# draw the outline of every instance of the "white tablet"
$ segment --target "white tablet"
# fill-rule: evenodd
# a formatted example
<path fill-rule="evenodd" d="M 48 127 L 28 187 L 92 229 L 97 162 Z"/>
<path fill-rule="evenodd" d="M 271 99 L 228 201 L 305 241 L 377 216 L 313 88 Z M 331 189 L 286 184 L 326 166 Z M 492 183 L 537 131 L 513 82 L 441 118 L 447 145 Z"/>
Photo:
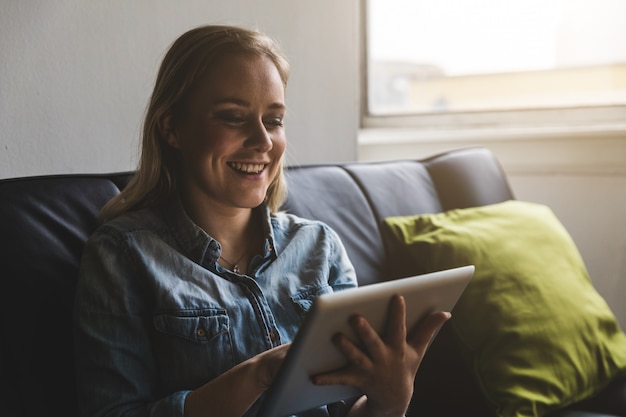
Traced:
<path fill-rule="evenodd" d="M 473 275 L 475 266 L 462 267 L 433 273 L 374 284 L 319 296 L 314 302 L 292 344 L 273 384 L 267 392 L 259 415 L 266 417 L 282 417 L 312 409 L 327 404 L 356 397 L 362 394 L 356 388 L 349 386 L 314 386 L 310 380 L 310 376 L 347 366 L 347 362 L 342 353 L 330 342 L 334 334 L 341 332 L 356 341 L 356 337 L 347 322 L 354 313 L 364 316 L 380 334 L 386 319 L 390 298 L 396 294 L 402 295 L 406 301 L 407 330 L 409 330 L 429 313 L 440 311 L 451 311 Z"/>

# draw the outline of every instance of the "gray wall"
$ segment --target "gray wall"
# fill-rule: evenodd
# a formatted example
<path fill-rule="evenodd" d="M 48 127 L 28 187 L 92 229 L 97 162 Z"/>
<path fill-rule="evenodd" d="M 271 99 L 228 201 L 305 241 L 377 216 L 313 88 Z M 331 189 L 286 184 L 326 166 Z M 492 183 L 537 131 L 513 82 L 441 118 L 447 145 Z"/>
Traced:
<path fill-rule="evenodd" d="M 347 161 L 356 159 L 358 116 L 358 38 L 359 0 L 263 0 L 184 0 L 175 2 L 170 0 L 1 0 L 0 29 L 0 178 L 44 174 L 80 172 L 105 172 L 133 169 L 136 164 L 141 120 L 163 52 L 176 37 L 190 28 L 206 23 L 237 24 L 260 29 L 279 41 L 292 65 L 292 75 L 287 92 L 288 164 Z"/>

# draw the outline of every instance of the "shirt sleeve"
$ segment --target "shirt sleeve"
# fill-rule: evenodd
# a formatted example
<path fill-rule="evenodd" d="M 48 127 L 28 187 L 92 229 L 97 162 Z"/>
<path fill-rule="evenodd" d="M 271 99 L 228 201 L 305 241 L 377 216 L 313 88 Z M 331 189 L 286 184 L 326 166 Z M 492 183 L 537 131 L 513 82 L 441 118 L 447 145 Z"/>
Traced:
<path fill-rule="evenodd" d="M 332 250 L 329 268 L 329 283 L 332 287 L 334 291 L 338 291 L 359 286 L 358 285 L 355 269 L 349 258 L 346 250 L 339 236 L 333 229 L 328 226 L 326 226 L 328 233 L 328 237 L 331 241 Z"/>
<path fill-rule="evenodd" d="M 164 397 L 160 396 L 157 389 L 158 374 L 152 354 L 150 332 L 151 315 L 146 307 L 146 288 L 142 287 L 141 276 L 133 268 L 128 248 L 122 238 L 99 231 L 89 239 L 83 254 L 77 287 L 74 316 L 77 387 L 81 416 L 183 417 L 185 399 L 189 391 L 179 391 Z"/>

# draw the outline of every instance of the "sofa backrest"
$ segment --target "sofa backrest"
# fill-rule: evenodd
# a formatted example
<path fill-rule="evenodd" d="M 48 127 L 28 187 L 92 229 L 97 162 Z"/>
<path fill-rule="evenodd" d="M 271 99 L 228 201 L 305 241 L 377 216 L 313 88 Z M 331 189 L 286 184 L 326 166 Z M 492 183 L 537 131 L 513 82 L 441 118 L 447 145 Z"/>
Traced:
<path fill-rule="evenodd" d="M 336 165 L 313 165 L 290 168 L 287 172 L 289 196 L 284 208 L 288 211 L 303 217 L 323 220 L 338 232 L 356 269 L 360 286 L 383 280 L 398 278 L 390 275 L 387 261 L 385 236 L 381 233 L 381 225 L 385 217 L 440 212 L 446 210 L 491 204 L 511 199 L 513 195 L 500 165 L 492 153 L 484 148 L 469 148 L 449 152 L 419 161 L 412 160 L 383 162 L 355 163 Z"/>
<path fill-rule="evenodd" d="M 2 267 L 0 305 L 2 318 L 0 342 L 0 416 L 61 416 L 77 416 L 72 351 L 72 310 L 74 291 L 83 244 L 96 227 L 99 209 L 127 183 L 130 173 L 116 173 L 109 175 L 80 175 L 48 176 L 0 180 L 0 258 Z M 298 215 L 325 221 L 339 233 L 354 264 L 361 286 L 389 278 L 385 244 L 379 227 L 386 216 L 416 214 L 494 203 L 513 198 L 505 177 L 494 156 L 484 148 L 473 148 L 444 154 L 421 161 L 401 161 L 374 163 L 352 163 L 336 165 L 314 165 L 288 168 L 286 175 L 290 194 L 283 209 Z"/>
<path fill-rule="evenodd" d="M 85 241 L 97 225 L 97 218 L 100 207 L 120 191 L 115 181 L 120 176 L 71 175 L 4 180 L 0 182 L 0 253 L 2 269 L 0 301 L 2 323 L 0 341 L 0 416 L 32 416 L 77 415 L 73 371 L 72 338 L 72 313 L 74 292 L 81 252 Z"/>

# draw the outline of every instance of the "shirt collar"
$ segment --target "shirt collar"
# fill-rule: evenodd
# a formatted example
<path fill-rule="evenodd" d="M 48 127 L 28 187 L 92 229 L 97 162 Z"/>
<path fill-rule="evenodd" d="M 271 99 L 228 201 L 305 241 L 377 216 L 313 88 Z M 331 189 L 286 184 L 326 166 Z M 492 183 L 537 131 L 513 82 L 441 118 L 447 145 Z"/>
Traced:
<path fill-rule="evenodd" d="M 221 247 L 218 241 L 213 238 L 191 220 L 184 208 L 178 193 L 174 193 L 160 208 L 160 213 L 175 239 L 180 247 L 182 252 L 193 261 L 201 265 L 206 266 L 210 264 L 214 265 L 219 257 L 221 252 Z M 276 257 L 276 251 L 273 227 L 269 207 L 264 203 L 255 209 L 261 213 L 263 232 L 265 238 L 265 242 L 264 246 L 265 250 L 264 256 Z"/>

